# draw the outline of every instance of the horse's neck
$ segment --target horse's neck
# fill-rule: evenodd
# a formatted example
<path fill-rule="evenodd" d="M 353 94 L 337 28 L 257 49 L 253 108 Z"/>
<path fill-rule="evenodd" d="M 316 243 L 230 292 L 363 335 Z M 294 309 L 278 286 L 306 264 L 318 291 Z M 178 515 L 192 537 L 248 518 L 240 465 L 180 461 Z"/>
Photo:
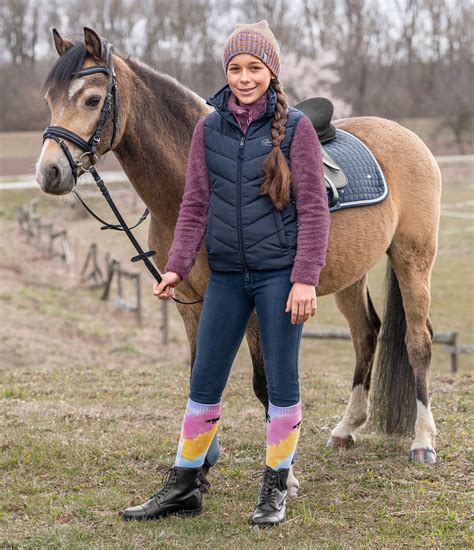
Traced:
<path fill-rule="evenodd" d="M 153 215 L 164 224 L 170 223 L 173 227 L 177 218 L 184 186 L 187 160 L 193 129 L 199 117 L 207 111 L 204 100 L 192 92 L 165 78 L 167 89 L 160 95 L 161 88 L 159 80 L 164 77 L 155 72 L 152 76 L 158 81 L 145 84 L 138 74 L 129 75 L 120 82 L 117 72 L 119 90 L 122 95 L 124 111 L 127 112 L 125 129 L 120 141 L 114 152 L 132 184 Z M 166 103 L 179 100 L 180 108 Z M 176 86 L 176 93 L 170 93 L 170 86 Z"/>

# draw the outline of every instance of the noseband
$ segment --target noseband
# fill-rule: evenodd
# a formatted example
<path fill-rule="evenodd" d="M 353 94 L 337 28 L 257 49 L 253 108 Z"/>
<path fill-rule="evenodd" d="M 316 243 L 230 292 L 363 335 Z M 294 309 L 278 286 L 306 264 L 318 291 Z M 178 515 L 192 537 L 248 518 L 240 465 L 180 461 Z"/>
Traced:
<path fill-rule="evenodd" d="M 87 211 L 97 220 L 104 225 L 100 229 L 110 229 L 124 231 L 138 253 L 130 260 L 134 262 L 143 261 L 149 271 L 159 284 L 163 279 L 149 258 L 155 255 L 155 251 L 144 252 L 131 230 L 136 227 L 145 220 L 149 212 L 147 208 L 136 224 L 131 227 L 128 226 L 114 202 L 106 186 L 96 169 L 98 158 L 96 154 L 97 147 L 100 142 L 103 128 L 113 105 L 113 124 L 111 140 L 108 148 L 103 154 L 112 150 L 116 136 L 119 117 L 119 93 L 113 63 L 113 46 L 106 40 L 102 38 L 102 45 L 106 50 L 106 66 L 97 65 L 83 69 L 71 74 L 72 78 L 99 73 L 105 73 L 108 77 L 107 92 L 95 131 L 89 141 L 85 141 L 82 137 L 66 128 L 58 126 L 48 126 L 43 133 L 43 142 L 47 139 L 52 139 L 59 144 L 67 159 L 76 185 L 78 177 L 77 173 L 78 168 L 82 168 L 83 172 L 90 172 L 99 188 L 119 222 L 118 224 L 109 224 L 97 216 L 83 201 L 76 189 L 73 189 L 74 194 Z M 74 161 L 72 154 L 64 140 L 71 142 L 83 151 L 78 160 Z M 173 297 L 174 301 L 186 305 L 198 303 L 204 300 L 199 300 L 191 302 L 185 302 Z M 89 156 L 90 164 L 88 168 L 84 168 L 82 158 Z"/>

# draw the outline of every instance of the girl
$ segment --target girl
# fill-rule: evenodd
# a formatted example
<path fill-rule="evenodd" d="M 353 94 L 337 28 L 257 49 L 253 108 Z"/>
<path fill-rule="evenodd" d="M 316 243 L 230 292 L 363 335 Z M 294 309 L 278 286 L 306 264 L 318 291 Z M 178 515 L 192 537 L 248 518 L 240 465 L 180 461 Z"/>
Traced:
<path fill-rule="evenodd" d="M 280 67 L 279 46 L 266 20 L 253 24 L 237 24 L 224 45 L 223 64 L 228 83 L 206 102 L 216 109 L 199 119 L 194 130 L 188 163 L 185 188 L 174 236 L 162 282 L 154 285 L 154 294 L 161 299 L 171 299 L 173 288 L 190 273 L 205 232 L 210 274 L 199 321 L 196 354 L 191 376 L 190 391 L 174 466 L 169 471 L 163 488 L 143 505 L 127 508 L 123 514 L 124 519 L 153 519 L 172 513 L 195 515 L 203 510 L 199 475 L 206 459 L 209 465 L 217 460 L 218 448 L 216 434 L 221 412 L 221 396 L 251 315 L 255 307 L 261 336 L 269 397 L 266 460 L 259 496 L 251 523 L 262 527 L 279 523 L 285 519 L 288 471 L 297 447 L 301 420 L 301 408 L 298 374 L 298 356 L 303 323 L 316 313 L 316 288 L 325 259 L 329 229 L 329 215 L 319 140 L 311 122 L 301 111 L 288 106 L 283 87 L 278 78 Z"/>

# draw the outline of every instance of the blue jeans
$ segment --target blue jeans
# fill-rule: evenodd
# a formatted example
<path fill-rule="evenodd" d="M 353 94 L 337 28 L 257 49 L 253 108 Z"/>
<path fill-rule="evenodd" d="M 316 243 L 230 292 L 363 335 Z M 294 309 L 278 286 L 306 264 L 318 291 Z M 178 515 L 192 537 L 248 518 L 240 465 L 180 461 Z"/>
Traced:
<path fill-rule="evenodd" d="M 212 271 L 204 298 L 198 329 L 196 356 L 192 371 L 189 398 L 200 403 L 213 404 L 220 401 L 233 363 L 240 346 L 252 313 L 256 307 L 257 318 L 263 351 L 269 401 L 275 405 L 286 407 L 296 404 L 300 399 L 298 371 L 298 357 L 303 324 L 291 324 L 291 312 L 285 312 L 286 305 L 292 285 L 290 278 L 292 267 L 280 269 L 240 272 L 224 272 Z"/>

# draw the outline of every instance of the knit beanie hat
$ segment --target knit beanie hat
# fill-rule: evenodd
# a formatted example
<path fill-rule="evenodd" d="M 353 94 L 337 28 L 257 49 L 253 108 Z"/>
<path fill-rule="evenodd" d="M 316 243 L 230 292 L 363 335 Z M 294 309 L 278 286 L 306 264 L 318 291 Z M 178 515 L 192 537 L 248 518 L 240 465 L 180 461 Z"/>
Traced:
<path fill-rule="evenodd" d="M 227 73 L 227 66 L 232 57 L 238 54 L 243 53 L 251 54 L 259 58 L 272 72 L 277 78 L 280 71 L 280 49 L 277 41 L 269 26 L 267 21 L 264 19 L 257 23 L 249 24 L 236 24 L 234 30 L 224 44 L 223 61 L 224 72 Z"/>

